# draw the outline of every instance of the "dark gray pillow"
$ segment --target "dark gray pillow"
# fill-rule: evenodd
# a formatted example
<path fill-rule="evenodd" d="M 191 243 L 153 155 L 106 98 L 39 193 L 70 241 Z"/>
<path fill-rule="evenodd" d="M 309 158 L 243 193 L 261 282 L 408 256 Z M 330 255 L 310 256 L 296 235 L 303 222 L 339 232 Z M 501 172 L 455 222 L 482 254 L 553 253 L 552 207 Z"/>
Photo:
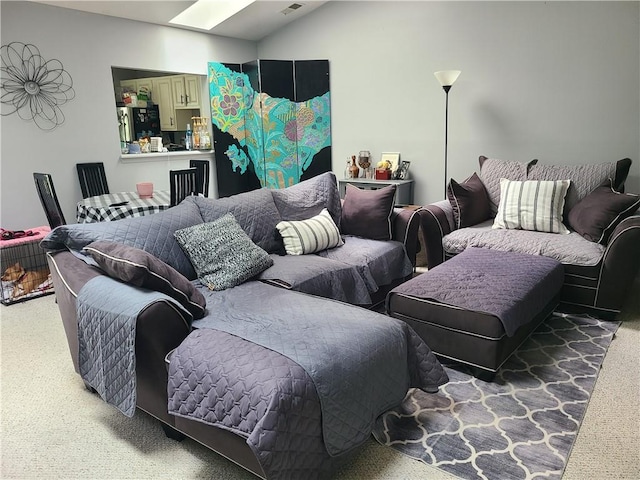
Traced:
<path fill-rule="evenodd" d="M 460 184 L 452 178 L 447 188 L 447 197 L 452 207 L 456 228 L 458 229 L 478 224 L 490 218 L 491 214 L 490 205 L 486 190 L 482 182 L 476 173 Z"/>
<path fill-rule="evenodd" d="M 341 230 L 343 234 L 352 235 L 375 240 L 390 240 L 392 236 L 391 217 L 393 211 L 396 185 L 391 185 L 375 190 L 360 189 L 347 183 L 342 211 Z"/>
<path fill-rule="evenodd" d="M 102 270 L 109 276 L 132 285 L 164 293 L 178 301 L 182 305 L 193 315 L 194 319 L 202 318 L 205 312 L 206 302 L 204 297 L 189 280 L 173 268 L 151 254 L 140 249 L 122 244 L 106 241 L 98 241 L 88 244 L 83 250 L 91 256 Z"/>
<path fill-rule="evenodd" d="M 327 172 L 282 189 L 271 190 L 274 202 L 282 220 L 304 220 L 319 214 L 326 207 L 335 224 L 340 228 L 341 214 L 341 202 L 336 177 L 332 172 Z"/>
<path fill-rule="evenodd" d="M 232 214 L 228 213 L 218 219 L 210 222 L 197 225 L 176 231 L 175 237 L 191 261 L 200 280 L 212 290 L 223 290 L 240 284 L 257 275 L 273 264 L 273 260 L 267 252 L 252 242 Z"/>
<path fill-rule="evenodd" d="M 568 215 L 568 225 L 585 238 L 590 241 L 606 245 L 612 232 L 621 221 L 635 213 L 640 206 L 640 195 L 619 193 L 613 190 L 611 179 L 604 184 L 598 187 L 573 207 Z"/>

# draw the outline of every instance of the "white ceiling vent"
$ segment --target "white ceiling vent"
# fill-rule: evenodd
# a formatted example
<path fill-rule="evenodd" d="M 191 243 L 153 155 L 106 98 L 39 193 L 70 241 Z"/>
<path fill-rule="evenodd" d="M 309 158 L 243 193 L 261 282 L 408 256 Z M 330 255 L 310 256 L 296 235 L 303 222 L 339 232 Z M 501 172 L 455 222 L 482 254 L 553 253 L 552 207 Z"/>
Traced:
<path fill-rule="evenodd" d="M 297 3 L 293 3 L 283 10 L 280 12 L 284 15 L 286 15 L 295 11 L 303 6 L 302 4 Z"/>

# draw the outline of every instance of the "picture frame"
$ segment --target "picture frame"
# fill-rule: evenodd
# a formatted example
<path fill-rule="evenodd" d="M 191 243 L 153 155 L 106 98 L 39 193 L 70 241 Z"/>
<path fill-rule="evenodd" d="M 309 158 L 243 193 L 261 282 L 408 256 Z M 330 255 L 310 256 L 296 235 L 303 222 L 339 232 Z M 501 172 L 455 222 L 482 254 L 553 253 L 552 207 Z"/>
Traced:
<path fill-rule="evenodd" d="M 380 161 L 388 160 L 391 165 L 391 173 L 393 178 L 398 168 L 400 161 L 400 152 L 382 152 Z"/>
<path fill-rule="evenodd" d="M 410 161 L 402 161 L 400 166 L 396 174 L 396 179 L 404 180 L 408 179 L 408 172 L 410 165 Z"/>

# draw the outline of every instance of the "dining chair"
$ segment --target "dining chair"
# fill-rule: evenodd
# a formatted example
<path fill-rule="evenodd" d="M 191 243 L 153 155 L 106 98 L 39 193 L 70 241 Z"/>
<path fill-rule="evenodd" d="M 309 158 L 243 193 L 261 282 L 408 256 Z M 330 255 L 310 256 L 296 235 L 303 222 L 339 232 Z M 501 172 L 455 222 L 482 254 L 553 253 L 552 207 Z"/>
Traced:
<path fill-rule="evenodd" d="M 189 163 L 189 167 L 195 167 L 197 170 L 197 194 L 201 194 L 205 197 L 208 197 L 209 184 L 210 166 L 210 160 L 196 160 L 192 159 Z"/>
<path fill-rule="evenodd" d="M 62 212 L 54 186 L 51 175 L 44 173 L 33 173 L 34 178 L 37 191 L 49 224 L 52 229 L 61 225 L 65 225 L 66 221 Z"/>
<path fill-rule="evenodd" d="M 193 195 L 197 195 L 197 168 L 187 168 L 189 169 L 174 170 L 170 170 L 170 206 L 172 207 L 178 204 L 188 196 Z"/>
<path fill-rule="evenodd" d="M 110 193 L 104 168 L 104 164 L 101 162 L 95 162 L 93 163 L 77 163 L 76 166 L 83 198 L 86 198 Z"/>

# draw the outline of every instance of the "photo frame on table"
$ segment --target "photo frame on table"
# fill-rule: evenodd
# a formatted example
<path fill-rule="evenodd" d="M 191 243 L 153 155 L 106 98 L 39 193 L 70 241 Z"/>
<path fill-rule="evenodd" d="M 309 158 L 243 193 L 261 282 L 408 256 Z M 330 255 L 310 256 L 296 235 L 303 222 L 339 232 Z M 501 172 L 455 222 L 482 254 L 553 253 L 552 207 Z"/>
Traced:
<path fill-rule="evenodd" d="M 387 160 L 391 164 L 391 168 L 390 168 L 392 176 L 394 176 L 399 166 L 400 160 L 400 152 L 383 152 L 381 155 L 381 162 Z"/>
<path fill-rule="evenodd" d="M 404 180 L 408 179 L 408 172 L 410 165 L 410 161 L 402 161 L 396 173 L 395 179 Z"/>

